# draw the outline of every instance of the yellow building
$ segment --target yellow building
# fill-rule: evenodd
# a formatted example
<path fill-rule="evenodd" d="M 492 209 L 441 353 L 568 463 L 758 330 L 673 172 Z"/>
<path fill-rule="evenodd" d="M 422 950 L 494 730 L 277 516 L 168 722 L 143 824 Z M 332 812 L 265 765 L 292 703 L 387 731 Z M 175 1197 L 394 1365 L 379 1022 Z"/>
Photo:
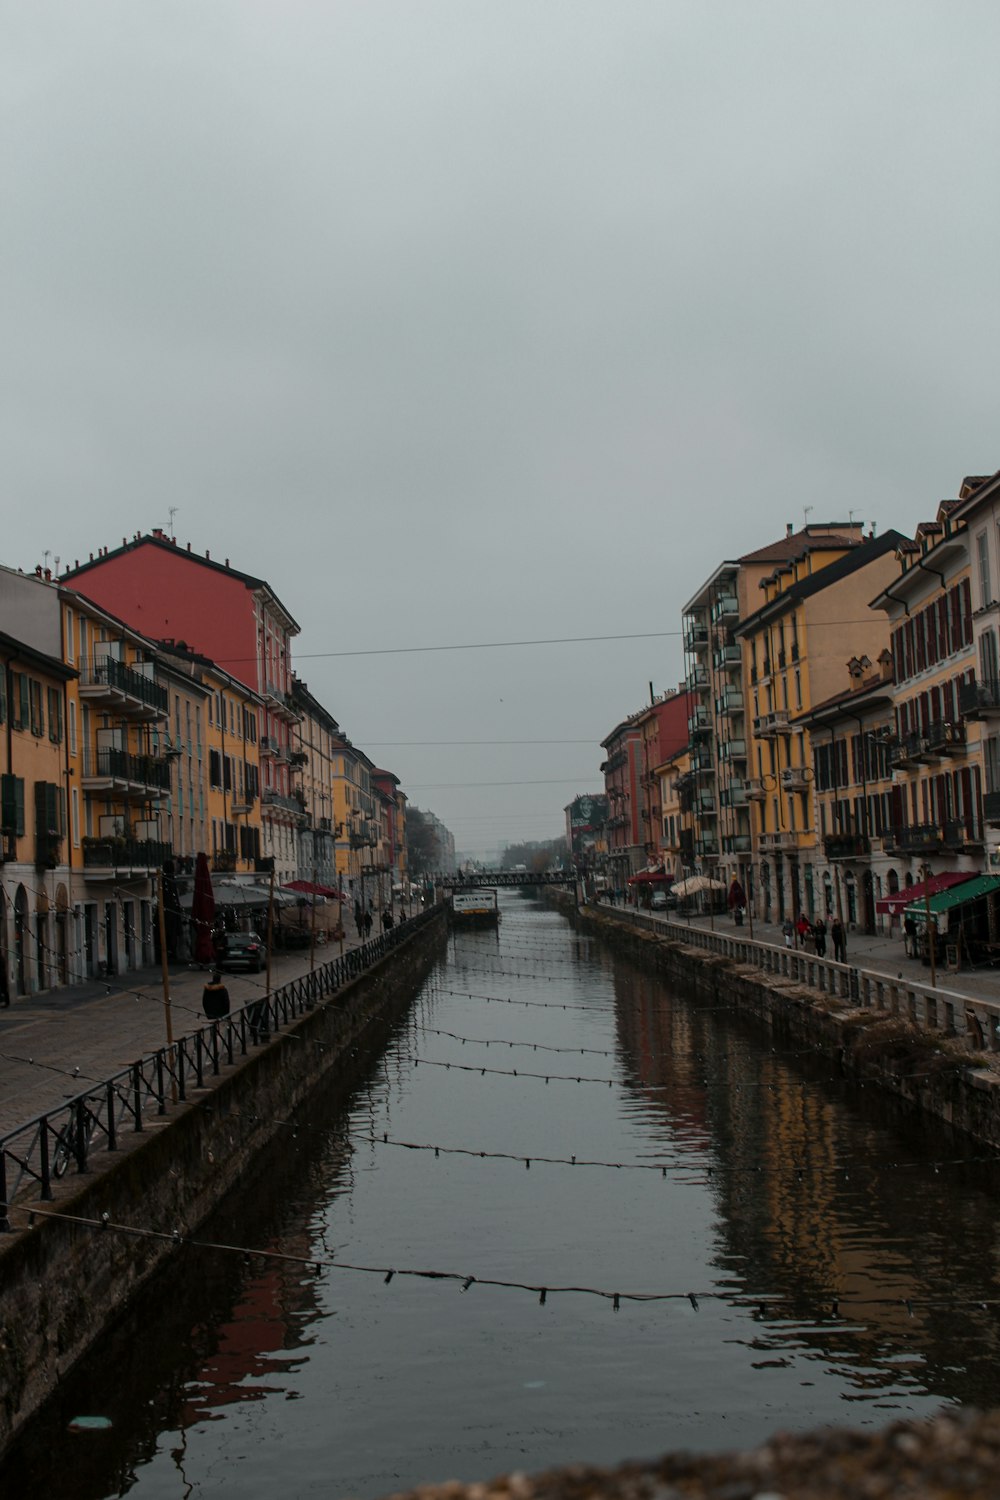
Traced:
<path fill-rule="evenodd" d="M 301 681 L 293 678 L 292 699 L 300 717 L 293 734 L 292 767 L 294 785 L 293 794 L 301 803 L 302 821 L 299 833 L 298 878 L 330 888 L 337 885 L 334 786 L 334 765 L 341 741 L 338 723 Z"/>
<path fill-rule="evenodd" d="M 221 875 L 250 876 L 259 869 L 262 845 L 260 750 L 257 722 L 263 706 L 262 697 L 207 657 L 178 642 L 160 642 L 161 667 L 170 689 L 168 752 L 175 761 L 172 796 L 167 815 L 176 861 L 183 870 L 201 850 L 209 855 L 212 870 Z"/>
<path fill-rule="evenodd" d="M 688 746 L 681 749 L 654 769 L 659 789 L 660 822 L 659 835 L 659 856 L 662 860 L 665 873 L 679 881 L 693 862 L 693 799 L 696 793 L 695 779 L 692 775 L 692 748 Z"/>
<path fill-rule="evenodd" d="M 381 830 L 381 819 L 376 810 L 372 778 L 374 763 L 341 732 L 335 738 L 332 762 L 337 871 L 353 901 L 374 902 L 378 881 L 374 876 Z"/>
<path fill-rule="evenodd" d="M 74 956 L 78 938 L 72 926 L 66 797 L 66 687 L 77 675 L 59 660 L 6 634 L 0 634 L 0 1000 L 29 995 L 76 979 Z"/>
<path fill-rule="evenodd" d="M 686 686 L 693 699 L 689 729 L 693 750 L 690 776 L 698 783 L 688 791 L 692 816 L 692 848 L 685 862 L 729 884 L 734 877 L 748 890 L 753 887 L 751 815 L 749 805 L 755 774 L 750 756 L 750 731 L 747 720 L 752 706 L 751 682 L 737 627 L 760 609 L 762 584 L 787 567 L 814 572 L 863 543 L 863 526 L 853 522 L 812 523 L 795 532 L 789 524 L 783 537 L 739 557 L 719 564 L 684 606 L 683 639 L 687 669 Z"/>
<path fill-rule="evenodd" d="M 842 687 L 845 661 L 851 656 L 875 658 L 888 642 L 888 630 L 868 603 L 896 574 L 895 549 L 904 539 L 896 531 L 849 548 L 819 539 L 801 555 L 783 562 L 760 582 L 765 603 L 734 627 L 734 636 L 741 642 L 748 699 L 746 711 L 747 795 L 756 811 L 752 816 L 751 884 L 757 913 L 765 920 L 782 921 L 803 911 L 810 916 L 816 914 L 819 850 L 814 815 L 812 752 L 802 715 L 816 702 L 827 699 Z"/>

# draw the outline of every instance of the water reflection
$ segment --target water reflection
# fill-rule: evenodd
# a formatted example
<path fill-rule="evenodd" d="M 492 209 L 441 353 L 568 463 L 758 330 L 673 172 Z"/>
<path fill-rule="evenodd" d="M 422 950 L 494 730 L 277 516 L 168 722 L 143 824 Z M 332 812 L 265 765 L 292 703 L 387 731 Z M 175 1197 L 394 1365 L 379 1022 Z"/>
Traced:
<path fill-rule="evenodd" d="M 758 1330 L 750 1347 L 783 1358 L 791 1350 L 830 1362 L 848 1384 L 843 1400 L 889 1399 L 914 1386 L 956 1403 L 989 1404 L 995 1399 L 995 1371 L 1000 1339 L 994 1318 L 978 1303 L 999 1296 L 1000 1270 L 992 1223 L 998 1182 L 995 1168 L 926 1168 L 927 1159 L 974 1155 L 967 1142 L 942 1128 L 925 1124 L 851 1080 L 833 1077 L 831 1064 L 786 1041 L 787 1060 L 776 1047 L 762 1052 L 759 1035 L 743 1026 L 734 1013 L 677 999 L 650 977 L 631 975 L 616 983 L 616 1018 L 622 1049 L 634 1072 L 632 1110 L 650 1121 L 662 1114 L 671 1139 L 701 1161 L 700 1148 L 710 1145 L 709 1181 L 718 1207 L 719 1267 L 733 1295 L 756 1302 Z"/>
<path fill-rule="evenodd" d="M 606 1462 L 677 1447 L 752 1444 L 774 1428 L 838 1420 L 882 1422 L 890 1411 L 929 1412 L 943 1401 L 989 1403 L 997 1354 L 992 1313 L 953 1305 L 998 1295 L 992 1222 L 997 1186 L 979 1167 L 929 1169 L 927 1159 L 971 1154 L 944 1130 L 925 1128 L 778 1036 L 766 1044 L 728 1005 L 688 999 L 602 949 L 548 910 L 507 895 L 500 931 L 457 933 L 403 1021 L 373 1025 L 348 1086 L 335 1078 L 273 1147 L 252 1182 L 208 1226 L 213 1239 L 300 1258 L 277 1262 L 187 1249 L 61 1394 L 0 1476 L 6 1494 L 27 1493 L 40 1464 L 57 1464 L 70 1500 L 133 1492 L 143 1500 L 189 1493 L 254 1500 L 277 1493 L 375 1496 L 422 1481 L 579 1460 Z M 590 1297 L 526 1294 L 312 1268 L 315 1260 L 447 1270 L 528 1283 L 678 1293 L 678 1301 L 611 1307 Z M 64 1429 L 77 1411 L 104 1411 L 116 1421 L 110 1441 L 81 1447 Z M 662 1172 L 543 1164 L 540 1156 L 654 1165 Z M 433 1144 L 469 1153 L 435 1156 Z"/>

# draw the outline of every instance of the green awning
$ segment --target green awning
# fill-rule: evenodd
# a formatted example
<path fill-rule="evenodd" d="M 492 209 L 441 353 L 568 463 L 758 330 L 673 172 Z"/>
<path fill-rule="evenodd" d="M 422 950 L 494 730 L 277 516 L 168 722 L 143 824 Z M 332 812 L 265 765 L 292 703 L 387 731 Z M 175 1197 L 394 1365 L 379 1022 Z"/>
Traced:
<path fill-rule="evenodd" d="M 990 875 L 973 876 L 968 880 L 938 893 L 930 898 L 929 902 L 918 900 L 905 908 L 904 919 L 909 916 L 919 925 L 926 925 L 928 904 L 938 934 L 947 929 L 947 921 L 942 922 L 942 918 L 955 908 L 1000 890 L 1000 876 Z"/>

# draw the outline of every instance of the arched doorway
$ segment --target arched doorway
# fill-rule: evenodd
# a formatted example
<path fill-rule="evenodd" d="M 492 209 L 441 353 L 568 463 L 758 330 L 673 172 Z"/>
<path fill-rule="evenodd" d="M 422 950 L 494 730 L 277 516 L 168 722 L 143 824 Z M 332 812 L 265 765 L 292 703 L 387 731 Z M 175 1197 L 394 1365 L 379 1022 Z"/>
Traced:
<path fill-rule="evenodd" d="M 60 985 L 67 985 L 69 981 L 69 950 L 68 931 L 69 921 L 68 900 L 65 886 L 61 884 L 57 887 L 55 903 L 56 953 L 57 978 Z"/>
<path fill-rule="evenodd" d="M 18 996 L 28 995 L 29 975 L 29 960 L 27 951 L 28 935 L 28 899 L 24 886 L 19 885 L 15 894 L 14 906 L 15 990 Z"/>
<path fill-rule="evenodd" d="M 53 955 L 49 932 L 49 899 L 45 891 L 39 891 L 36 898 L 35 925 L 35 950 L 37 985 L 38 990 L 48 989 L 50 982 L 49 972 L 52 965 Z"/>

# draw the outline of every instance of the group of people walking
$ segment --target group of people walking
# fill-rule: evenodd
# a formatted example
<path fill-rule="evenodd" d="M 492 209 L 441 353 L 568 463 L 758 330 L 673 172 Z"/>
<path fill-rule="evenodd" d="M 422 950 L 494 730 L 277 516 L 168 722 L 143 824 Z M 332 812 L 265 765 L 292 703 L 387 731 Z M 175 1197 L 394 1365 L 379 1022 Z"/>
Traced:
<path fill-rule="evenodd" d="M 786 948 L 795 947 L 797 937 L 800 945 L 813 951 L 820 957 L 826 957 L 828 931 L 826 923 L 822 915 L 812 924 L 803 912 L 795 923 L 788 918 L 783 925 L 783 934 Z M 832 923 L 829 929 L 829 936 L 833 949 L 833 959 L 838 962 L 846 962 L 846 929 L 838 917 Z"/>

